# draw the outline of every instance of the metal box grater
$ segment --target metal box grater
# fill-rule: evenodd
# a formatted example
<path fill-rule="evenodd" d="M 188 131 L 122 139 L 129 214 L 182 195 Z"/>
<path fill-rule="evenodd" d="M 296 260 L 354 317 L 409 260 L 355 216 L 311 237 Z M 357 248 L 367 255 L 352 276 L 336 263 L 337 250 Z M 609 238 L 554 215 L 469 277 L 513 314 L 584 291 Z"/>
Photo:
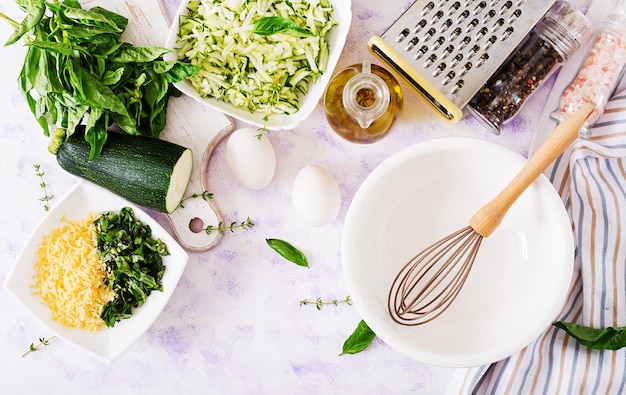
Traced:
<path fill-rule="evenodd" d="M 370 51 L 389 66 L 398 74 L 439 113 L 452 123 L 462 119 L 462 109 L 487 81 L 555 2 L 554 0 L 417 0 L 380 36 L 371 37 L 368 44 Z"/>

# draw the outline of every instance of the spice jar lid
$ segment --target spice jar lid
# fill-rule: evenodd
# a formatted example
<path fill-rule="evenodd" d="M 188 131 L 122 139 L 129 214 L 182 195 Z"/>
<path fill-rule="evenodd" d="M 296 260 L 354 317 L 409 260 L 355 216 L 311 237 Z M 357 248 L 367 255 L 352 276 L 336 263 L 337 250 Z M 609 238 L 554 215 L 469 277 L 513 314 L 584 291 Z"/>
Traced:
<path fill-rule="evenodd" d="M 593 36 L 593 30 L 587 17 L 565 1 L 557 1 L 551 8 L 542 20 L 538 23 L 536 31 L 539 36 L 553 44 L 556 50 L 566 59 L 572 54 Z"/>

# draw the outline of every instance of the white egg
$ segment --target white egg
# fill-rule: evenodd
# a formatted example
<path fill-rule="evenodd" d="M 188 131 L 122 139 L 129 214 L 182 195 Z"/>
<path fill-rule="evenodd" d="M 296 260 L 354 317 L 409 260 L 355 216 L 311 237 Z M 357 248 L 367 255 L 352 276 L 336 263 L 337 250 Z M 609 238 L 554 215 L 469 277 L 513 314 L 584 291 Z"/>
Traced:
<path fill-rule="evenodd" d="M 276 166 L 276 156 L 272 144 L 267 136 L 263 136 L 259 139 L 259 131 L 252 128 L 241 128 L 232 133 L 227 142 L 226 151 L 226 158 L 228 167 L 231 173 L 239 182 L 244 187 L 255 190 L 261 189 L 267 186 L 273 178 Z"/>
<path fill-rule="evenodd" d="M 323 167 L 318 165 L 308 165 L 301 169 L 295 177 L 292 189 L 292 203 L 295 210 L 299 217 L 312 226 L 323 226 L 328 224 L 334 220 L 339 212 L 341 204 L 341 194 L 337 182 L 331 173 Z"/>

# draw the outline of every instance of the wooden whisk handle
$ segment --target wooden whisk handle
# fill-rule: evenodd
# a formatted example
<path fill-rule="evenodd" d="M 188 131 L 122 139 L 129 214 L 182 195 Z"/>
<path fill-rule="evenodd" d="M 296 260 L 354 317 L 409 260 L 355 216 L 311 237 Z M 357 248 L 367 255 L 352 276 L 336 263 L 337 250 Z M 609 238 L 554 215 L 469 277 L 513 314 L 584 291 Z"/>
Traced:
<path fill-rule="evenodd" d="M 474 214 L 469 223 L 475 231 L 484 237 L 491 235 L 499 225 L 508 210 L 522 193 L 542 174 L 544 170 L 564 152 L 567 147 L 575 141 L 583 124 L 595 107 L 594 103 L 589 102 L 582 106 L 572 115 L 558 124 L 553 131 L 530 159 L 526 163 L 520 171 L 498 195 Z"/>

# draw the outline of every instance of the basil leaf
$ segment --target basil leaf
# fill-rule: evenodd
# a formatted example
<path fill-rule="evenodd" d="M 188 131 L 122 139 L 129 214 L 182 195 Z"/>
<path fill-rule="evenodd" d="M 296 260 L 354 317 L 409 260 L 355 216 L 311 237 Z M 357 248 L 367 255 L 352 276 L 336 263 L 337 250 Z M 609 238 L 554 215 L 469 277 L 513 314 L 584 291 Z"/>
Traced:
<path fill-rule="evenodd" d="M 90 154 L 89 161 L 93 160 L 100 154 L 107 139 L 107 135 L 108 115 L 105 114 L 104 111 L 98 108 L 92 108 L 89 116 L 87 120 L 85 135 L 85 140 L 90 143 Z"/>
<path fill-rule="evenodd" d="M 552 324 L 556 327 L 564 330 L 581 344 L 591 349 L 600 350 L 617 350 L 626 346 L 626 327 L 593 328 L 569 322 L 559 321 Z"/>
<path fill-rule="evenodd" d="M 102 82 L 103 84 L 108 86 L 117 84 L 122 78 L 124 75 L 124 67 L 120 67 L 114 70 L 105 70 L 102 78 Z"/>
<path fill-rule="evenodd" d="M 296 36 L 302 36 L 309 37 L 314 36 L 312 33 L 293 22 L 284 18 L 277 16 L 270 16 L 259 19 L 254 26 L 253 33 L 264 36 L 269 36 L 281 33 Z"/>
<path fill-rule="evenodd" d="M 158 74 L 154 71 L 148 68 L 145 73 L 150 77 L 150 81 L 145 85 L 143 97 L 142 101 L 148 106 L 150 115 L 146 126 L 150 127 L 148 131 L 140 130 L 144 134 L 151 135 L 156 138 L 158 138 L 160 131 L 164 129 L 166 120 L 164 116 L 168 97 L 167 95 L 169 84 L 163 75 Z"/>
<path fill-rule="evenodd" d="M 78 75 L 82 81 L 82 85 L 85 97 L 85 103 L 93 107 L 104 109 L 108 110 L 113 113 L 119 114 L 120 118 L 128 122 L 119 121 L 118 123 L 121 128 L 128 133 L 135 135 L 140 134 L 137 130 L 135 121 L 131 119 L 124 102 L 109 88 L 83 68 L 80 67 Z M 116 117 L 116 122 L 119 120 Z"/>
<path fill-rule="evenodd" d="M 97 9 L 86 10 L 81 8 L 68 7 L 64 11 L 64 16 L 77 22 L 78 23 L 84 23 L 88 22 L 97 25 L 102 25 L 109 26 L 116 31 L 120 33 L 124 30 L 118 26 L 115 21 L 110 18 L 102 13 Z"/>
<path fill-rule="evenodd" d="M 80 2 L 77 0 L 64 0 L 63 3 L 65 5 L 69 7 L 78 8 L 80 8 L 81 7 Z M 96 7 L 94 8 L 98 8 L 100 7 Z"/>
<path fill-rule="evenodd" d="M 112 28 L 109 26 L 69 26 L 67 30 L 68 35 L 77 41 L 86 41 L 93 42 L 93 37 L 95 36 L 114 33 L 117 33 L 117 29 Z"/>
<path fill-rule="evenodd" d="M 118 27 L 117 28 L 122 31 L 125 30 L 128 24 L 128 18 L 121 15 L 108 10 L 99 6 L 97 6 L 90 9 L 91 12 L 96 12 L 100 14 L 104 17 L 109 21 L 109 25 Z M 76 8 L 80 8 L 80 4 L 76 7 Z"/>
<path fill-rule="evenodd" d="M 56 52 L 66 56 L 71 56 L 73 52 L 73 46 L 68 43 L 57 42 L 35 41 L 29 44 L 32 46 L 39 48 L 43 50 L 51 51 L 52 52 Z"/>
<path fill-rule="evenodd" d="M 199 70 L 199 66 L 194 65 L 185 63 L 181 63 L 176 61 L 155 61 L 153 66 L 156 73 L 161 74 L 166 78 L 167 82 L 172 83 L 178 82 L 187 78 L 194 76 Z"/>
<path fill-rule="evenodd" d="M 197 73 L 198 67 L 176 61 L 165 63 L 160 57 L 170 50 L 157 47 L 137 47 L 121 41 L 122 34 L 128 23 L 128 18 L 100 7 L 84 10 L 77 0 L 50 1 L 38 0 L 15 0 L 20 9 L 26 13 L 21 23 L 8 19 L 15 31 L 8 45 L 28 33 L 27 53 L 18 78 L 18 84 L 25 97 L 29 107 L 47 137 L 54 126 L 64 128 L 70 136 L 76 127 L 87 119 L 89 123 L 87 138 L 91 145 L 91 159 L 97 156 L 105 143 L 109 127 L 114 123 L 129 134 L 142 134 L 158 138 L 165 126 L 167 101 L 170 96 L 180 96 L 180 92 L 169 85 Z"/>
<path fill-rule="evenodd" d="M 367 348 L 371 344 L 374 339 L 376 335 L 369 327 L 364 320 L 361 320 L 358 325 L 354 332 L 350 335 L 346 341 L 344 342 L 342 352 L 339 356 L 346 354 L 355 354 L 360 352 Z"/>
<path fill-rule="evenodd" d="M 60 84 L 54 73 L 55 60 L 51 54 L 46 51 L 31 46 L 28 52 L 29 60 L 28 67 L 24 69 L 28 80 L 30 89 L 35 89 L 42 96 L 51 91 L 55 91 L 59 88 Z"/>
<path fill-rule="evenodd" d="M 66 119 L 63 126 L 68 130 L 74 131 L 80 124 L 82 120 L 86 115 L 89 108 L 88 106 L 80 105 L 76 104 L 75 106 L 66 106 Z"/>
<path fill-rule="evenodd" d="M 273 249 L 280 255 L 289 261 L 303 267 L 309 267 L 308 261 L 305 255 L 299 250 L 289 243 L 283 240 L 277 239 L 266 239 L 267 244 Z"/>
<path fill-rule="evenodd" d="M 33 5 L 31 9 L 29 9 L 27 14 L 23 20 L 18 24 L 14 31 L 5 44 L 5 46 L 11 45 L 16 42 L 26 33 L 39 23 L 43 16 L 46 8 L 44 4 L 43 0 L 34 0 L 32 3 Z"/>
<path fill-rule="evenodd" d="M 170 51 L 168 49 L 159 47 L 144 47 L 126 46 L 122 46 L 119 51 L 115 54 L 111 60 L 112 62 L 123 63 L 129 63 L 133 62 L 142 63 L 152 62 Z"/>

